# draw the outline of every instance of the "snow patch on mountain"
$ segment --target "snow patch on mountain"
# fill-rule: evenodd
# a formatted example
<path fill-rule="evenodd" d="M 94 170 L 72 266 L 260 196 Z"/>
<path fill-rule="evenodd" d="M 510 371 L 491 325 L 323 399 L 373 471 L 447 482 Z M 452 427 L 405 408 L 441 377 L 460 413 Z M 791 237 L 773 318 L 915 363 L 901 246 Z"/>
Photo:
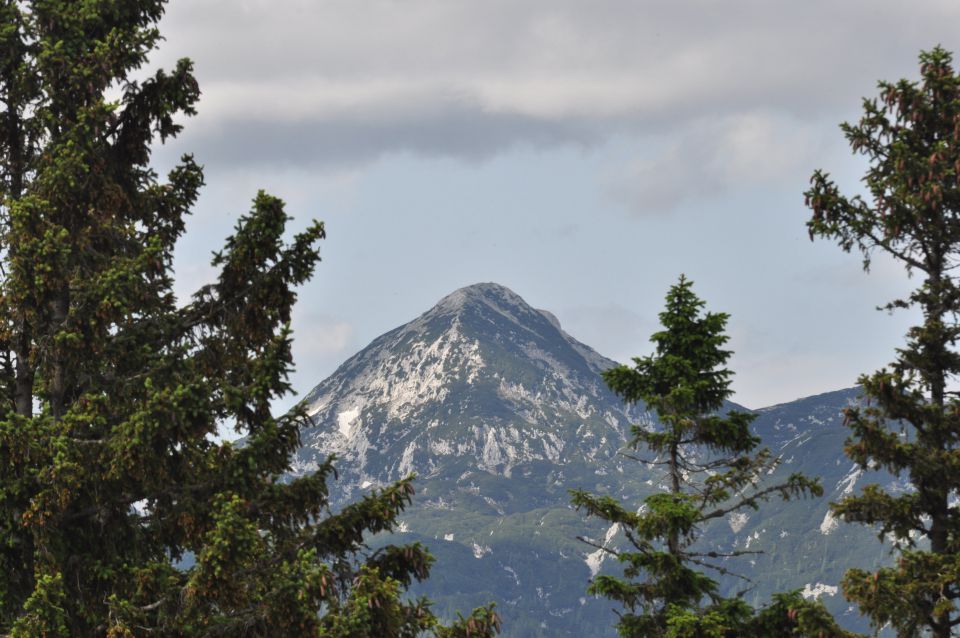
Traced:
<path fill-rule="evenodd" d="M 814 585 L 807 583 L 801 593 L 802 596 L 806 599 L 818 599 L 825 594 L 831 596 L 838 594 L 839 588 L 836 586 L 827 585 L 819 582 Z"/>
<path fill-rule="evenodd" d="M 585 561 L 590 571 L 590 577 L 593 578 L 598 574 L 603 561 L 609 552 L 606 549 L 609 545 L 619 530 L 620 526 L 619 523 L 614 523 L 607 531 L 603 540 L 602 547 L 591 553 L 586 556 Z"/>
<path fill-rule="evenodd" d="M 303 460 L 298 456 L 291 459 L 291 466 L 290 473 L 294 476 L 301 476 L 314 473 L 319 469 L 319 464 L 313 459 Z"/>
<path fill-rule="evenodd" d="M 406 476 L 415 472 L 415 468 L 413 462 L 413 456 L 416 451 L 417 447 L 415 442 L 411 442 L 405 447 L 398 466 L 398 472 L 400 476 Z"/>
<path fill-rule="evenodd" d="M 745 513 L 741 512 L 734 512 L 727 516 L 727 522 L 731 529 L 735 534 L 740 532 L 749 520 L 749 516 Z"/>
<path fill-rule="evenodd" d="M 518 433 L 515 428 L 503 430 L 487 427 L 480 459 L 479 468 L 495 473 L 498 467 L 505 465 L 504 475 L 509 476 L 510 468 L 507 462 L 518 457 L 516 447 L 510 443 L 519 443 Z"/>
<path fill-rule="evenodd" d="M 492 549 L 488 546 L 484 545 L 480 545 L 476 543 L 472 543 L 473 554 L 476 559 L 480 559 L 484 556 L 492 553 Z"/>
<path fill-rule="evenodd" d="M 354 408 L 340 412 L 337 415 L 338 431 L 345 437 L 349 437 L 351 431 L 351 427 L 359 415 L 361 410 L 358 406 Z"/>
<path fill-rule="evenodd" d="M 836 485 L 836 489 L 842 489 L 842 495 L 848 495 L 852 494 L 858 479 L 862 476 L 863 472 L 855 463 L 848 472 Z"/>
<path fill-rule="evenodd" d="M 830 535 L 839 525 L 832 511 L 827 511 L 819 528 L 822 535 Z"/>
<path fill-rule="evenodd" d="M 429 444 L 429 450 L 434 455 L 446 456 L 454 453 L 454 448 L 450 441 L 446 440 L 432 440 Z"/>

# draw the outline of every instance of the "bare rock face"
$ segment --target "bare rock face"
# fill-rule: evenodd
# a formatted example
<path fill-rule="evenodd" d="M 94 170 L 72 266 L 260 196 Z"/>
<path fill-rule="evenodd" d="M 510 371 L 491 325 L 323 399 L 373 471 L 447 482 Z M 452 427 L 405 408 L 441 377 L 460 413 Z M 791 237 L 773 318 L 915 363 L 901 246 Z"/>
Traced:
<path fill-rule="evenodd" d="M 478 284 L 455 291 L 417 319 L 382 336 L 352 358 L 306 396 L 304 402 L 315 426 L 304 432 L 304 447 L 298 459 L 297 471 L 309 471 L 318 460 L 333 452 L 339 456 L 342 479 L 338 487 L 345 499 L 365 485 L 382 484 L 415 472 L 422 478 L 444 478 L 460 482 L 464 470 L 508 477 L 543 462 L 562 468 L 571 461 L 610 459 L 622 445 L 629 431 L 628 409 L 606 388 L 598 372 L 615 364 L 566 334 L 553 314 L 533 309 L 511 290 L 496 284 Z"/>

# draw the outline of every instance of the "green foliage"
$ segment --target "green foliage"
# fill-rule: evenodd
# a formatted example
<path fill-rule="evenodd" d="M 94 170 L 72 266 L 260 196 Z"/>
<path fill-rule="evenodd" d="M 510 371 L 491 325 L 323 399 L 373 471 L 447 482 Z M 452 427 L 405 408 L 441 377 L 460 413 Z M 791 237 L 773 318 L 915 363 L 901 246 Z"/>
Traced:
<path fill-rule="evenodd" d="M 746 629 L 743 635 L 761 637 L 788 636 L 806 636 L 822 638 L 853 638 L 860 635 L 839 628 L 834 619 L 819 601 L 805 600 L 798 591 L 773 594 L 771 603 L 758 611 L 746 624 Z"/>
<path fill-rule="evenodd" d="M 845 453 L 862 468 L 880 467 L 909 480 L 913 489 L 892 495 L 874 484 L 832 506 L 846 521 L 877 525 L 882 536 L 891 534 L 902 550 L 899 565 L 870 575 L 854 569 L 845 577 L 844 592 L 879 626 L 891 622 L 901 636 L 919 636 L 925 631 L 946 638 L 960 625 L 958 562 L 960 558 L 960 511 L 950 502 L 960 494 L 960 402 L 948 386 L 960 372 L 960 356 L 955 347 L 959 335 L 960 287 L 952 272 L 960 255 L 960 78 L 953 70 L 951 54 L 939 47 L 920 55 L 920 81 L 879 82 L 879 98 L 863 100 L 864 115 L 858 123 L 841 125 L 853 151 L 866 157 L 870 165 L 863 179 L 872 200 L 843 196 L 827 174 L 817 170 L 805 197 L 814 214 L 808 224 L 810 236 L 836 240 L 845 251 L 859 250 L 868 269 L 871 255 L 878 251 L 899 261 L 910 274 L 921 273 L 923 282 L 906 298 L 889 302 L 887 309 L 919 307 L 924 322 L 910 329 L 892 365 L 860 380 L 868 404 L 847 409 L 846 422 L 851 431 Z"/>
<path fill-rule="evenodd" d="M 666 491 L 648 496 L 636 514 L 611 497 L 592 495 L 580 489 L 572 492 L 575 507 L 623 528 L 632 549 L 621 551 L 595 544 L 601 550 L 614 555 L 624 567 L 623 578 L 601 574 L 590 583 L 589 592 L 621 603 L 626 611 L 619 617 L 618 630 L 623 637 L 679 637 L 818 635 L 776 604 L 757 616 L 744 600 L 719 596 L 717 582 L 699 569 L 709 569 L 720 574 L 730 573 L 717 560 L 753 552 L 699 552 L 694 546 L 705 523 L 744 508 L 758 508 L 760 502 L 776 495 L 785 499 L 806 494 L 821 496 L 820 483 L 797 473 L 780 483 L 765 484 L 760 481 L 778 463 L 767 450 L 755 450 L 760 440 L 748 430 L 754 415 L 735 411 L 719 415 L 729 394 L 731 371 L 723 367 L 731 352 L 724 350 L 727 314 L 701 312 L 705 304 L 693 293 L 691 282 L 682 276 L 667 294 L 665 310 L 659 316 L 664 329 L 651 336 L 656 353 L 634 360 L 634 367 L 620 365 L 603 373 L 609 387 L 630 403 L 641 402 L 657 413 L 659 428 L 633 427 L 632 448 L 644 448 L 656 456 L 649 463 L 665 466 Z M 782 626 L 776 631 L 754 633 L 778 618 Z M 843 635 L 831 621 L 824 624 L 828 635 Z"/>
<path fill-rule="evenodd" d="M 500 628 L 492 608 L 484 608 L 450 627 L 442 627 L 425 601 L 408 599 L 405 587 L 428 576 L 431 558 L 419 544 L 370 551 L 363 542 L 372 534 L 391 531 L 413 494 L 410 478 L 391 485 L 331 515 L 326 482 L 334 470 L 330 458 L 313 475 L 285 480 L 306 416 L 301 410 L 274 417 L 270 403 L 290 391 L 291 339 L 289 324 L 297 287 L 312 275 L 325 229 L 316 221 L 287 241 L 284 202 L 261 191 L 213 262 L 220 274 L 183 304 L 173 296 L 172 252 L 203 181 L 202 168 L 188 155 L 162 181 L 149 167 L 151 142 L 178 134 L 177 116 L 192 114 L 200 93 L 187 59 L 138 83 L 128 79 L 158 42 L 164 0 L 2 0 L 0 4 L 0 388 L 0 568 L 0 633 L 18 636 L 418 636 L 488 636 Z M 228 426 L 244 437 L 242 446 L 220 440 L 216 435 Z M 178 570 L 173 563 L 193 555 L 195 564 Z"/>

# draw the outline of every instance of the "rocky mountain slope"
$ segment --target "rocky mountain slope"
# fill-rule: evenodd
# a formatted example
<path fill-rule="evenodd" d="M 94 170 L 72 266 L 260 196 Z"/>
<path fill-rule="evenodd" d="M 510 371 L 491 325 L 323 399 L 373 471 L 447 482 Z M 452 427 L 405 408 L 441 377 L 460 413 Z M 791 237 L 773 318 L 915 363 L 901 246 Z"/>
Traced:
<path fill-rule="evenodd" d="M 639 408 L 628 409 L 606 388 L 598 372 L 615 364 L 566 334 L 550 313 L 532 308 L 513 292 L 496 284 L 479 284 L 455 291 L 418 318 L 380 337 L 306 395 L 304 400 L 312 419 L 295 462 L 296 473 L 309 472 L 330 453 L 337 454 L 340 480 L 332 486 L 334 504 L 348 503 L 374 487 L 416 472 L 418 496 L 402 518 L 399 535 L 426 543 L 439 560 L 423 590 L 446 612 L 496 601 L 506 624 L 505 636 L 613 636 L 611 605 L 584 593 L 590 578 L 601 570 L 617 570 L 614 561 L 575 538 L 582 534 L 613 547 L 625 541 L 618 529 L 604 527 L 570 509 L 568 490 L 580 487 L 636 503 L 663 486 L 657 468 L 622 455 L 632 423 L 655 427 L 652 417 Z M 783 461 L 775 474 L 799 471 L 823 477 L 825 498 L 787 503 L 771 502 L 754 514 L 734 514 L 708 528 L 704 544 L 721 549 L 764 549 L 764 553 L 729 561 L 725 567 L 750 576 L 752 584 L 733 577 L 723 581 L 729 592 L 751 588 L 745 595 L 759 605 L 773 592 L 796 588 L 823 599 L 852 626 L 863 625 L 837 592 L 838 580 L 849 565 L 872 566 L 889 558 L 871 530 L 839 524 L 828 512 L 826 504 L 869 480 L 891 483 L 887 476 L 863 477 L 842 454 L 841 408 L 857 398 L 857 390 L 845 390 L 760 410 L 755 429 Z"/>

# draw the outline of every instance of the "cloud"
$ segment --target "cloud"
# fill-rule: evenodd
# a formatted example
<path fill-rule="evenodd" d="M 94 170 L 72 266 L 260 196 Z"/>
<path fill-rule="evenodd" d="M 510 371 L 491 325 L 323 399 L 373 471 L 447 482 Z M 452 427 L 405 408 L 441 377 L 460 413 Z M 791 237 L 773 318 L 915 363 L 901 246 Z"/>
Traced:
<path fill-rule="evenodd" d="M 609 173 L 606 178 L 606 188 L 609 195 L 632 211 L 645 216 L 668 213 L 685 203 L 748 187 L 754 191 L 788 179 L 802 185 L 806 173 L 822 154 L 821 133 L 813 126 L 778 114 L 758 111 L 696 121 L 681 131 L 676 139 L 672 139 Z"/>
<path fill-rule="evenodd" d="M 317 358 L 326 359 L 344 353 L 352 343 L 354 332 L 353 326 L 346 322 L 322 315 L 296 316 L 296 323 L 299 327 L 294 336 L 294 348 L 295 360 L 308 366 L 310 361 Z"/>
<path fill-rule="evenodd" d="M 597 0 L 588 4 L 574 0 L 413 0 L 407 3 L 390 0 L 193 0 L 172 3 L 162 28 L 169 41 L 155 61 L 167 65 L 181 55 L 193 56 L 204 93 L 197 152 L 243 165 L 277 161 L 325 165 L 362 163 L 393 152 L 455 156 L 472 162 L 526 143 L 538 146 L 582 144 L 626 132 L 660 136 L 709 118 L 744 118 L 757 111 L 782 113 L 801 122 L 856 105 L 859 96 L 871 93 L 876 79 L 914 73 L 916 52 L 938 42 L 956 48 L 960 4 L 931 0 L 909 3 L 881 0 L 770 2 L 766 0 L 696 0 L 680 3 Z"/>
<path fill-rule="evenodd" d="M 295 369 L 290 378 L 291 385 L 297 391 L 299 398 L 333 372 L 356 348 L 354 326 L 350 323 L 328 315 L 310 312 L 303 303 L 295 307 L 293 320 L 294 328 L 292 351 Z M 277 401 L 274 407 L 278 410 L 289 408 L 295 400 L 291 395 Z"/>
<path fill-rule="evenodd" d="M 411 153 L 431 157 L 451 157 L 469 161 L 481 161 L 518 145 L 540 148 L 566 144 L 587 146 L 598 142 L 601 136 L 588 125 L 572 120 L 547 120 L 516 113 L 490 113 L 477 103 L 464 98 L 426 101 L 409 108 L 392 107 L 360 109 L 351 112 L 273 120 L 253 114 L 223 117 L 217 121 L 205 116 L 185 136 L 182 145 L 198 149 L 203 161 L 219 165 L 268 166 L 313 166 L 332 170 L 352 167 L 372 162 L 389 153 Z"/>

